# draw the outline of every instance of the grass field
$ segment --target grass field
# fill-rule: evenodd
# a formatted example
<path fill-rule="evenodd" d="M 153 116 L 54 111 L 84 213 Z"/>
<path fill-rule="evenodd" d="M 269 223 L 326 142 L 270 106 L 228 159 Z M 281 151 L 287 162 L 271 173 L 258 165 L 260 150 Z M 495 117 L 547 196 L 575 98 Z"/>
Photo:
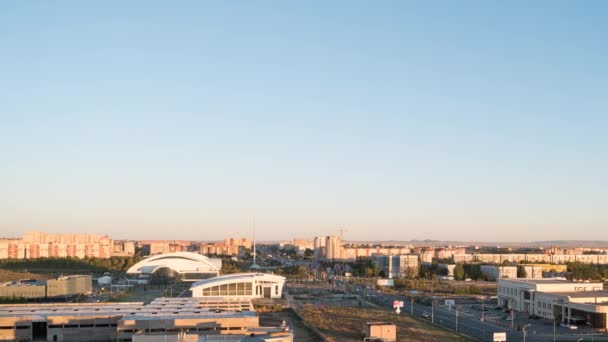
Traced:
<path fill-rule="evenodd" d="M 313 305 L 305 305 L 297 311 L 310 324 L 314 326 L 332 341 L 340 342 L 345 341 L 361 341 L 365 335 L 363 333 L 366 322 L 373 321 L 380 321 L 393 323 L 397 325 L 398 341 L 427 341 L 431 342 L 435 341 L 439 342 L 466 341 L 467 339 L 454 333 L 444 330 L 424 321 L 404 315 L 398 315 L 393 311 L 388 309 L 380 308 L 336 307 Z"/>
<path fill-rule="evenodd" d="M 3 282 L 18 280 L 23 279 L 34 279 L 41 280 L 48 279 L 48 276 L 41 274 L 22 271 L 16 271 L 4 269 L 0 269 L 0 283 Z"/>

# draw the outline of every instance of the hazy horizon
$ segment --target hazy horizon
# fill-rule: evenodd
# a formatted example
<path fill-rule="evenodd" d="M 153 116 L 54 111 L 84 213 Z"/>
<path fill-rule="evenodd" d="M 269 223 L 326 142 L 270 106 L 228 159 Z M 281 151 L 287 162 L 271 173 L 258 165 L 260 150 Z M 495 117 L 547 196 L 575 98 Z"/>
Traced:
<path fill-rule="evenodd" d="M 334 234 L 345 226 L 344 240 L 454 240 L 475 241 L 608 240 L 608 134 L 607 4 L 596 0 L 578 4 L 565 1 L 445 3 L 440 8 L 423 3 L 367 2 L 193 2 L 166 3 L 150 1 L 88 3 L 55 1 L 0 3 L 0 155 L 0 235 L 16 237 L 27 231 L 107 234 L 114 238 L 215 240 L 231 236 L 251 237 L 254 215 L 258 240 L 278 240 Z"/>

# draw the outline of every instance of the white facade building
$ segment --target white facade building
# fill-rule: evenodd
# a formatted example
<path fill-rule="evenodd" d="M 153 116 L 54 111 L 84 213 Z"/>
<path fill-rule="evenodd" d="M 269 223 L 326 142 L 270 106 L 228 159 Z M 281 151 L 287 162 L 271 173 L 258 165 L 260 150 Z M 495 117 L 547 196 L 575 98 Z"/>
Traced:
<path fill-rule="evenodd" d="M 192 293 L 192 297 L 210 297 L 233 298 L 281 298 L 283 286 L 285 282 L 285 278 L 277 275 L 261 273 L 236 273 L 202 280 L 193 284 L 190 289 Z"/>
<path fill-rule="evenodd" d="M 222 260 L 220 259 L 206 257 L 197 253 L 187 252 L 176 252 L 172 253 L 161 254 L 148 257 L 134 265 L 126 271 L 128 275 L 136 275 L 140 278 L 148 278 L 152 275 L 160 272 L 167 271 L 167 273 L 178 275 L 183 281 L 197 281 L 206 278 L 218 276 L 222 266 Z"/>
<path fill-rule="evenodd" d="M 567 280 L 549 279 L 530 279 L 526 280 L 504 279 L 498 279 L 498 301 L 499 305 L 511 308 L 517 311 L 550 319 L 555 318 L 557 322 L 576 323 L 583 323 L 588 322 L 596 329 L 606 329 L 608 322 L 608 291 L 603 291 L 603 283 L 572 282 Z"/>

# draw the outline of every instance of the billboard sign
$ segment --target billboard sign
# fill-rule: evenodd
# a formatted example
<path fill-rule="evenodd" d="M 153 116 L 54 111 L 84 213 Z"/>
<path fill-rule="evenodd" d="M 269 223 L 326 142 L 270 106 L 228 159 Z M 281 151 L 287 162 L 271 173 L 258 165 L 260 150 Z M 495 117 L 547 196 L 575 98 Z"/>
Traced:
<path fill-rule="evenodd" d="M 493 335 L 493 342 L 506 342 L 507 340 L 507 336 L 506 332 L 494 332 Z"/>
<path fill-rule="evenodd" d="M 377 285 L 380 286 L 394 286 L 394 280 L 392 279 L 377 279 Z"/>
<path fill-rule="evenodd" d="M 396 300 L 394 301 L 393 302 L 393 308 L 400 308 L 404 307 L 404 303 L 405 302 Z"/>

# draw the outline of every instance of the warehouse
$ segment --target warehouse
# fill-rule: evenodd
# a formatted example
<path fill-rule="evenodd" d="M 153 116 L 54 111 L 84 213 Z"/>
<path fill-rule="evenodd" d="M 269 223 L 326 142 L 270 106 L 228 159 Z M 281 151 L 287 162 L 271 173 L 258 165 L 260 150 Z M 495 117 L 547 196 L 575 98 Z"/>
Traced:
<path fill-rule="evenodd" d="M 259 318 L 249 299 L 188 298 L 158 298 L 146 305 L 140 302 L 130 303 L 100 303 L 0 305 L 0 340 L 19 340 L 30 341 L 36 339 L 43 339 L 49 341 L 132 341 L 133 335 L 173 335 L 186 331 L 203 336 L 208 335 L 233 334 L 240 335 L 249 334 L 259 328 Z"/>
<path fill-rule="evenodd" d="M 45 281 L 29 280 L 24 280 L 8 282 L 0 284 L 0 297 L 11 298 L 40 299 L 55 299 L 71 297 L 91 293 L 92 289 L 92 277 L 88 275 L 71 275 Z"/>

